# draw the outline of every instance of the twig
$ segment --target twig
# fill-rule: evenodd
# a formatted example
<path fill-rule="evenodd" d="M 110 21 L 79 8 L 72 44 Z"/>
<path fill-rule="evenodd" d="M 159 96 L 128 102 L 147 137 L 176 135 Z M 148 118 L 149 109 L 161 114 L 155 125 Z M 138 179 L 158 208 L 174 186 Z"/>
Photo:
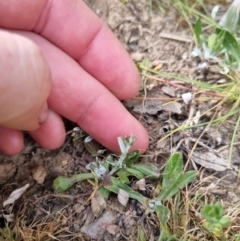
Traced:
<path fill-rule="evenodd" d="M 174 34 L 168 33 L 162 33 L 161 32 L 160 37 L 168 39 L 175 40 L 183 42 L 191 43 L 193 40 L 192 38 L 188 38 L 183 36 L 179 36 Z"/>

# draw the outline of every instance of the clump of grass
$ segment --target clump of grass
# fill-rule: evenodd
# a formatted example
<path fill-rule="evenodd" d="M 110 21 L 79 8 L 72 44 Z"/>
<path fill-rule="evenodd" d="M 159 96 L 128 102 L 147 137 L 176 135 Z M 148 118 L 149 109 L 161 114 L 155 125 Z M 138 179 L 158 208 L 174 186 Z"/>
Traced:
<path fill-rule="evenodd" d="M 208 61 L 213 60 L 218 63 L 219 72 L 226 77 L 228 83 L 220 84 L 212 84 L 182 76 L 177 75 L 173 73 L 169 73 L 149 68 L 146 59 L 141 63 L 139 65 L 144 81 L 151 78 L 157 80 L 157 78 L 174 79 L 180 81 L 184 84 L 195 86 L 195 91 L 194 95 L 198 96 L 201 92 L 201 99 L 195 98 L 192 100 L 200 102 L 213 100 L 217 101 L 214 107 L 201 114 L 197 118 L 201 117 L 212 111 L 218 111 L 224 104 L 229 103 L 231 106 L 228 111 L 220 116 L 216 113 L 216 117 L 210 120 L 210 125 L 219 126 L 226 120 L 230 118 L 235 117 L 240 113 L 239 105 L 240 101 L 240 86 L 239 82 L 240 58 L 240 40 L 238 36 L 239 26 L 239 20 L 240 12 L 237 5 L 232 4 L 221 21 L 221 25 L 214 19 L 210 16 L 216 15 L 217 7 L 214 8 L 215 13 L 211 15 L 207 11 L 203 1 L 192 1 L 188 0 L 180 1 L 173 0 L 168 2 L 163 1 L 164 4 L 176 9 L 184 18 L 188 23 L 194 37 L 196 46 L 191 54 L 200 59 L 202 63 L 208 65 Z M 172 135 L 177 132 L 192 128 L 196 128 L 200 126 L 209 125 L 209 122 L 202 123 L 193 125 L 194 119 L 189 119 L 187 123 L 185 123 L 174 130 L 164 137 L 165 138 Z M 232 156 L 232 151 L 235 141 L 236 134 L 239 127 L 239 120 L 238 120 L 233 131 L 233 134 L 230 146 L 229 162 L 231 162 Z M 146 89 L 143 97 L 147 98 Z M 207 28 L 207 31 L 202 30 Z"/>
<path fill-rule="evenodd" d="M 8 225 L 7 224 L 4 228 L 0 228 L 0 234 L 1 240 L 11 241 L 15 241 L 19 240 L 18 236 L 16 235 Z"/>
<path fill-rule="evenodd" d="M 240 91 L 239 77 L 240 63 L 240 46 L 239 31 L 240 15 L 239 6 L 232 4 L 220 22 L 215 19 L 220 6 L 215 6 L 211 12 L 207 11 L 206 3 L 216 4 L 220 4 L 225 2 L 207 1 L 198 0 L 196 1 L 187 0 L 179 1 L 175 0 L 167 1 L 157 1 L 152 0 L 149 5 L 157 7 L 157 3 L 163 7 L 170 9 L 175 9 L 187 23 L 193 35 L 195 42 L 195 47 L 192 53 L 199 58 L 202 63 L 214 60 L 218 65 L 219 71 L 228 81 L 223 84 L 212 84 L 171 73 L 161 71 L 149 68 L 146 59 L 138 65 L 144 80 L 148 79 L 152 79 L 161 81 L 161 78 L 172 80 L 178 80 L 178 88 L 184 87 L 185 84 L 194 86 L 195 93 L 192 96 L 198 96 L 201 92 L 201 98 L 194 98 L 193 100 L 199 102 L 215 100 L 216 105 L 202 113 L 200 117 L 211 111 L 215 112 L 211 120 L 206 122 L 194 124 L 195 116 L 185 122 L 175 129 L 168 132 L 159 142 L 166 138 L 173 136 L 175 133 L 203 126 L 220 126 L 231 117 L 231 122 L 236 122 L 232 130 L 232 138 L 229 147 L 229 162 L 232 162 L 232 154 L 235 141 L 239 128 L 240 119 L 239 115 Z M 168 220 L 170 229 L 174 230 L 173 233 L 177 235 L 171 240 L 199 240 L 194 237 L 199 231 L 204 238 L 201 240 L 239 240 L 238 228 L 232 226 L 231 221 L 234 217 L 225 217 L 223 207 L 218 203 L 207 204 L 200 199 L 204 198 L 186 196 L 181 198 L 177 195 L 167 204 L 174 215 Z M 228 104 L 229 110 L 223 114 L 219 115 L 219 111 L 224 104 Z M 177 217 L 176 210 L 180 210 L 184 214 L 182 218 Z M 198 218 L 194 217 L 193 213 L 199 213 Z M 145 89 L 144 98 L 145 101 L 147 95 Z M 193 148 L 196 148 L 196 142 Z M 190 154 L 195 151 L 191 150 Z M 169 80 L 168 84 L 172 84 Z M 178 101 L 173 98 L 173 101 Z"/>

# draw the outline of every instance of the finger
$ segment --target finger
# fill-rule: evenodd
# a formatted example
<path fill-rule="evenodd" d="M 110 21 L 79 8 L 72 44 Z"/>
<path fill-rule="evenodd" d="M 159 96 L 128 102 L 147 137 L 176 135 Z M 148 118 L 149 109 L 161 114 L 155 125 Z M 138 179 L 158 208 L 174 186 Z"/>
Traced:
<path fill-rule="evenodd" d="M 34 131 L 31 131 L 30 134 L 41 147 L 48 149 L 55 149 L 59 147 L 64 143 L 65 137 L 66 135 L 64 126 L 61 117 L 55 113 L 51 111 L 49 111 L 48 117 L 40 127 L 40 128 Z"/>
<path fill-rule="evenodd" d="M 18 32 L 31 39 L 39 46 L 47 61 L 51 69 L 52 73 L 53 86 L 48 101 L 49 107 L 56 112 L 70 120 L 79 124 L 88 134 L 108 148 L 114 151 L 119 151 L 117 141 L 117 137 L 133 134 L 138 138 L 135 146 L 136 149 L 146 150 L 148 143 L 148 136 L 145 130 L 137 120 L 132 116 L 128 112 L 114 95 L 111 93 L 100 83 L 79 66 L 73 59 L 50 43 L 36 34 L 23 32 Z M 46 135 L 41 136 L 41 143 L 42 143 L 49 138 L 46 132 Z"/>
<path fill-rule="evenodd" d="M 0 126 L 11 129 L 26 130 L 33 130 L 38 128 L 40 124 L 39 122 L 43 122 L 47 117 L 47 106 L 46 101 L 50 92 L 51 84 L 51 77 L 49 68 L 45 60 L 38 47 L 31 41 L 27 38 L 4 31 L 0 31 L 0 112 Z"/>
<path fill-rule="evenodd" d="M 52 1 L 44 0 L 40 1 L 24 0 L 10 0 L 8 1 L 0 1 L 0 26 L 7 28 L 29 30 L 38 33 L 60 48 L 69 55 L 80 63 L 82 67 L 104 85 L 116 96 L 121 99 L 126 99 L 131 97 L 138 92 L 140 84 L 140 78 L 137 69 L 125 50 L 110 31 L 96 15 L 87 7 L 83 1 L 79 0 L 63 1 L 65 0 Z M 21 9 L 27 9 L 27 14 Z"/>
<path fill-rule="evenodd" d="M 24 144 L 23 137 L 21 132 L 16 130 L 12 130 L 0 127 L 0 152 L 1 152 L 7 155 L 14 155 L 20 153 L 23 148 Z"/>

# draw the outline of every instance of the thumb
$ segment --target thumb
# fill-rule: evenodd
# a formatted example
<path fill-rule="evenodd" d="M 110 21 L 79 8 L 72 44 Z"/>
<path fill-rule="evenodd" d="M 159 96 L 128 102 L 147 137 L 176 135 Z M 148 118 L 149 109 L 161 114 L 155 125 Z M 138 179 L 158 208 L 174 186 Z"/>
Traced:
<path fill-rule="evenodd" d="M 0 126 L 11 129 L 26 130 L 28 131 L 37 129 L 40 125 L 47 117 L 48 110 L 46 102 L 51 88 L 51 77 L 50 70 L 45 60 L 38 47 L 28 39 L 18 35 L 5 31 L 0 31 Z"/>

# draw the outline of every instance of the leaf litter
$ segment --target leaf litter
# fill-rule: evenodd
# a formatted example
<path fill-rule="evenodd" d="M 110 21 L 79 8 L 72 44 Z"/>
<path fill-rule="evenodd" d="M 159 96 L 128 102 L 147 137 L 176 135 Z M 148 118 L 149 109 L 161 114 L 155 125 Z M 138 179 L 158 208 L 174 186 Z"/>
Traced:
<path fill-rule="evenodd" d="M 68 233 L 74 240 L 122 240 L 122 238 L 137 240 L 140 225 L 144 225 L 144 234 L 148 240 L 156 240 L 161 229 L 156 225 L 157 221 L 156 216 L 151 214 L 143 220 L 143 208 L 141 204 L 132 202 L 131 198 L 125 196 L 121 197 L 124 205 L 120 205 L 117 196 L 112 196 L 106 201 L 97 191 L 91 199 L 91 209 L 86 202 L 92 193 L 93 185 L 87 182 L 75 183 L 74 187 L 60 195 L 53 192 L 52 186 L 53 180 L 60 175 L 69 176 L 74 174 L 90 172 L 86 167 L 94 164 L 96 155 L 108 156 L 108 152 L 104 150 L 98 153 L 99 147 L 95 145 L 91 137 L 85 136 L 83 140 L 79 139 L 72 143 L 67 143 L 65 150 L 46 151 L 27 139 L 27 146 L 21 155 L 13 157 L 0 156 L 0 164 L 7 168 L 0 168 L 8 171 L 8 175 L 0 174 L 2 185 L 1 201 L 6 200 L 10 193 L 16 189 L 14 183 L 22 186 L 29 181 L 31 190 L 21 199 L 14 201 L 19 204 L 14 214 L 18 214 L 18 220 L 15 220 L 13 228 L 24 229 L 33 232 L 39 228 L 38 223 L 43 223 L 42 230 L 49 229 L 52 238 L 58 238 L 59 234 L 54 228 L 50 229 L 50 224 L 57 221 L 62 230 L 59 235 Z M 189 168 L 201 171 L 198 179 L 193 184 L 190 193 L 196 193 L 201 190 L 202 198 L 206 197 L 212 200 L 220 200 L 229 213 L 233 213 L 235 225 L 239 225 L 239 215 L 236 209 L 240 199 L 239 181 L 236 172 L 240 163 L 238 144 L 240 140 L 238 132 L 232 150 L 232 159 L 229 161 L 231 138 L 236 120 L 235 115 L 225 120 L 220 124 L 206 128 L 205 122 L 210 121 L 213 115 L 223 116 L 227 114 L 230 107 L 226 102 L 220 105 L 216 114 L 212 109 L 218 102 L 218 98 L 212 92 L 202 93 L 195 87 L 171 76 L 169 79 L 159 76 L 152 78 L 148 70 L 143 73 L 143 89 L 137 98 L 125 102 L 126 107 L 140 120 L 147 129 L 150 135 L 150 143 L 148 155 L 141 162 L 157 165 L 162 170 L 171 154 L 176 151 L 180 151 L 186 160 L 190 157 Z M 193 57 L 191 53 L 193 49 L 190 44 L 192 33 L 186 27 L 175 25 L 178 17 L 174 11 L 166 15 L 158 11 L 152 16 L 147 1 L 127 1 L 123 4 L 116 0 L 112 1 L 105 0 L 97 1 L 88 0 L 88 3 L 103 20 L 111 27 L 115 34 L 119 38 L 135 60 L 143 62 L 146 57 L 149 61 L 149 67 L 156 70 L 192 78 L 207 83 L 225 84 L 230 80 L 224 75 L 225 71 L 219 72 L 218 64 L 212 60 L 204 60 L 200 58 L 201 52 Z M 145 178 L 140 181 L 131 184 L 132 189 L 150 197 L 158 194 L 162 190 L 161 199 L 168 198 L 172 191 L 176 192 L 175 183 L 182 180 L 181 175 L 171 182 L 171 190 L 164 183 L 161 190 L 155 182 Z M 156 213 L 163 225 L 169 218 L 169 211 L 163 206 L 156 206 Z M 4 188 L 4 183 L 12 183 L 9 188 Z M 32 224 L 32 226 L 24 226 L 23 222 Z M 183 124 L 186 128 L 178 129 Z M 40 240 L 46 240 L 47 235 Z M 54 163 L 49 168 L 49 163 Z M 154 200 L 152 205 L 157 204 Z M 59 240 L 70 240 L 63 238 Z M 226 176 L 235 178 L 225 178 Z"/>

